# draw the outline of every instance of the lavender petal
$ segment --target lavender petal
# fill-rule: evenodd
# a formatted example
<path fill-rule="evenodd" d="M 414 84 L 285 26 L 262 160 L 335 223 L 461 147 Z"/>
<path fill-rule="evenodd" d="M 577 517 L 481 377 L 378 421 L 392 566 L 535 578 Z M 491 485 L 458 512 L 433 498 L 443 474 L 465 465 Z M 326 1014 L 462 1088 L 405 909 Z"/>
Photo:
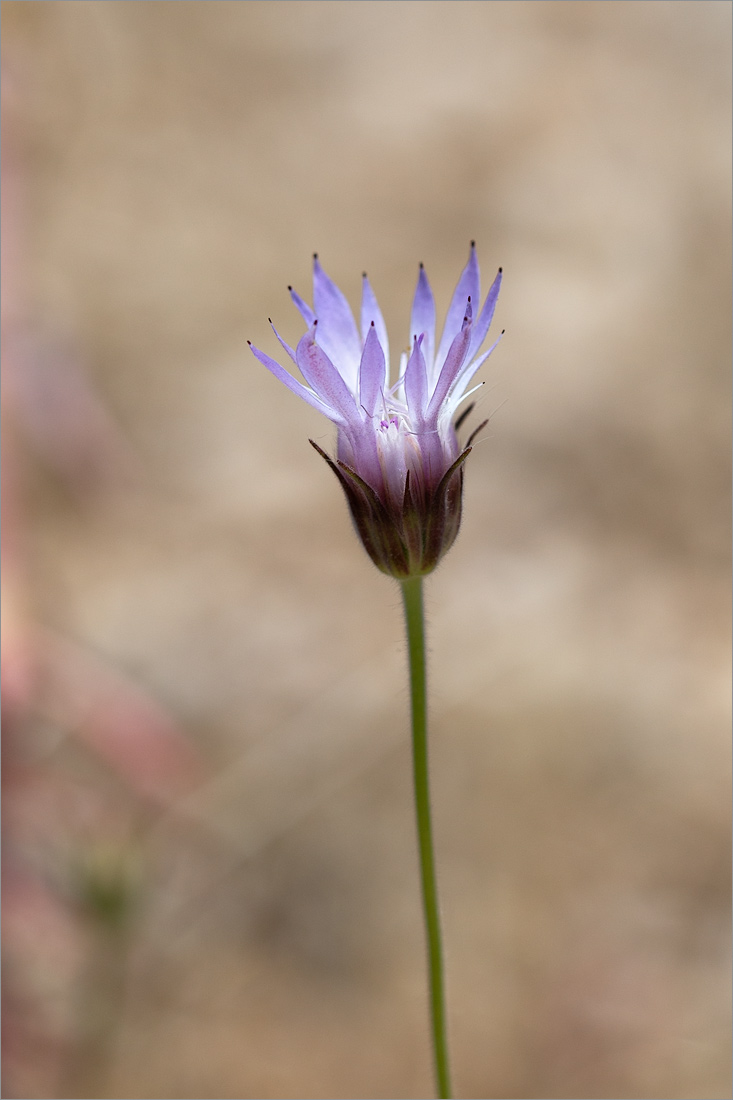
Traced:
<path fill-rule="evenodd" d="M 295 378 L 277 362 L 250 343 L 250 349 L 257 359 L 277 378 L 282 382 L 293 392 L 318 411 L 339 424 L 343 422 L 341 415 L 334 409 L 328 405 L 319 397 Z"/>
<path fill-rule="evenodd" d="M 466 314 L 462 327 L 453 340 L 428 406 L 426 417 L 428 422 L 437 422 L 437 417 L 441 406 L 447 394 L 465 361 L 471 338 L 471 318 Z"/>
<path fill-rule="evenodd" d="M 342 292 L 323 270 L 317 257 L 315 255 L 313 269 L 314 304 L 315 314 L 319 322 L 319 343 L 333 363 L 338 365 L 339 370 L 351 388 L 355 391 L 361 351 L 359 336 L 350 306 Z"/>
<path fill-rule="evenodd" d="M 422 352 L 422 346 L 425 336 L 421 333 L 415 340 L 413 350 L 407 365 L 404 382 L 405 393 L 411 422 L 413 422 L 416 430 L 420 430 L 424 422 L 428 404 L 428 385 L 426 360 Z"/>
<path fill-rule="evenodd" d="M 425 358 L 428 377 L 433 381 L 434 363 L 435 335 L 436 314 L 434 298 L 425 270 L 421 264 L 412 307 L 410 326 L 410 338 L 424 334 L 423 351 Z"/>
<path fill-rule="evenodd" d="M 468 358 L 472 359 L 479 351 L 487 335 L 494 313 L 502 279 L 502 269 L 499 269 L 486 297 L 483 307 L 474 327 Z"/>
<path fill-rule="evenodd" d="M 317 321 L 312 326 L 300 340 L 296 349 L 296 360 L 301 373 L 320 399 L 339 415 L 340 420 L 353 427 L 361 426 L 361 419 L 352 394 L 341 375 L 325 352 L 315 341 Z"/>
<path fill-rule="evenodd" d="M 387 372 L 385 355 L 376 328 L 376 324 L 370 324 L 367 333 L 361 358 L 359 376 L 359 400 L 362 407 L 369 417 L 374 415 L 380 396 L 384 393 L 387 383 Z"/>
<path fill-rule="evenodd" d="M 366 274 L 363 274 L 361 313 L 361 328 L 362 342 L 367 340 L 372 321 L 374 323 L 379 341 L 384 353 L 387 373 L 389 369 L 389 344 L 386 326 L 379 306 Z"/>
<path fill-rule="evenodd" d="M 480 277 L 478 261 L 474 242 L 472 242 L 468 262 L 461 275 L 449 307 L 443 332 L 436 358 L 436 367 L 442 366 L 456 336 L 460 331 L 469 296 L 477 309 L 480 298 Z"/>
<path fill-rule="evenodd" d="M 298 310 L 308 326 L 311 326 L 316 318 L 316 314 L 314 312 L 293 288 L 289 287 L 290 296 Z"/>

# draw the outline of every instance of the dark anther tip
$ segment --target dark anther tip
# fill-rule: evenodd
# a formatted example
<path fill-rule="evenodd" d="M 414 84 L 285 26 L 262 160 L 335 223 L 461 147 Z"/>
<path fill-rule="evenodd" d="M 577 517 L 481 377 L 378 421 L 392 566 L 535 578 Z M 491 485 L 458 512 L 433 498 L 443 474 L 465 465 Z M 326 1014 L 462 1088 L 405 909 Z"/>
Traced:
<path fill-rule="evenodd" d="M 373 319 L 371 322 L 371 327 L 373 328 L 375 327 L 375 323 Z"/>
<path fill-rule="evenodd" d="M 293 288 L 292 285 L 288 285 L 287 289 L 288 289 L 289 292 L 292 292 Z"/>
<path fill-rule="evenodd" d="M 363 270 L 362 275 L 363 278 L 367 278 L 367 274 L 365 270 L 364 272 Z"/>
<path fill-rule="evenodd" d="M 424 269 L 424 264 L 425 263 L 421 262 L 419 263 L 419 267 L 421 270 Z"/>
<path fill-rule="evenodd" d="M 471 297 L 469 294 L 468 299 L 469 304 L 471 301 Z"/>
<path fill-rule="evenodd" d="M 470 244 L 471 246 L 471 248 L 475 248 L 476 244 L 475 240 L 471 240 Z"/>
<path fill-rule="evenodd" d="M 246 340 L 247 344 L 251 347 L 252 345 L 250 340 Z"/>
<path fill-rule="evenodd" d="M 313 259 L 316 260 L 318 259 L 318 254 L 319 253 L 315 252 L 313 254 Z"/>
<path fill-rule="evenodd" d="M 272 326 L 272 322 L 273 323 L 271 318 L 269 317 L 268 316 L 268 321 Z"/>
<path fill-rule="evenodd" d="M 503 270 L 503 267 L 500 266 L 497 273 L 502 274 Z"/>
<path fill-rule="evenodd" d="M 506 330 L 504 329 L 501 330 L 501 335 L 504 335 Z"/>

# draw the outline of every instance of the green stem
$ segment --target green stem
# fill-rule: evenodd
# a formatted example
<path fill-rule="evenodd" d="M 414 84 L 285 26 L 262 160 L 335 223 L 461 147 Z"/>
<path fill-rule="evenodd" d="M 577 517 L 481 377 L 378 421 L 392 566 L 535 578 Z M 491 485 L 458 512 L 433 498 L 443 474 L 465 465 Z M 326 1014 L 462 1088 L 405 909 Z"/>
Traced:
<path fill-rule="evenodd" d="M 439 1098 L 447 1100 L 451 1097 L 446 1029 L 442 952 L 433 849 L 429 793 L 427 739 L 427 709 L 425 635 L 421 575 L 401 581 L 407 633 L 411 696 L 414 780 L 423 903 L 427 937 L 432 1034 Z"/>

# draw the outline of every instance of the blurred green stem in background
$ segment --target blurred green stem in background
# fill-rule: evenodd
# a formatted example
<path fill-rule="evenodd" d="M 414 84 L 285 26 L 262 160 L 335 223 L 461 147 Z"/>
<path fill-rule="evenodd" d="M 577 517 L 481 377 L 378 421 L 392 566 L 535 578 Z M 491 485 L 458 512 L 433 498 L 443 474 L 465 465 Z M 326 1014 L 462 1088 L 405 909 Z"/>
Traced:
<path fill-rule="evenodd" d="M 406 623 L 410 680 L 413 751 L 413 764 L 421 879 L 427 938 L 432 1035 L 439 1097 L 443 1100 L 448 1100 L 451 1096 L 446 1029 L 442 950 L 433 849 L 428 775 L 426 666 L 425 637 L 422 584 L 422 576 L 414 576 L 401 581 Z"/>

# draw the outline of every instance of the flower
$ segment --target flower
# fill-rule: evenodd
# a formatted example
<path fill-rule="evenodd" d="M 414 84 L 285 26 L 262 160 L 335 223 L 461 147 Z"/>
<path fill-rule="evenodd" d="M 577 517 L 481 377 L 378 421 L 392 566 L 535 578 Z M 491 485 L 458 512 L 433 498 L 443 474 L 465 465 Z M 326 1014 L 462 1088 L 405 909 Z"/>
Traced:
<path fill-rule="evenodd" d="M 440 343 L 435 351 L 435 307 L 433 293 L 421 263 L 411 314 L 411 349 L 402 353 L 398 379 L 390 386 L 388 339 L 384 320 L 366 274 L 363 278 L 360 334 L 345 296 L 324 271 L 314 255 L 314 310 L 289 286 L 291 297 L 309 327 L 293 351 L 270 322 L 276 337 L 303 377 L 305 385 L 264 352 L 249 344 L 256 358 L 297 395 L 330 419 L 339 430 L 336 459 L 329 457 L 313 440 L 309 441 L 331 467 L 345 491 L 355 525 L 369 555 L 380 570 L 401 579 L 431 572 L 457 537 L 461 516 L 463 466 L 480 425 L 460 450 L 456 432 L 472 405 L 453 423 L 458 406 L 479 387 L 467 388 L 497 343 L 481 354 L 494 312 L 502 277 L 501 267 L 479 312 L 473 317 L 480 300 L 480 274 L 474 241 L 449 307 Z"/>

